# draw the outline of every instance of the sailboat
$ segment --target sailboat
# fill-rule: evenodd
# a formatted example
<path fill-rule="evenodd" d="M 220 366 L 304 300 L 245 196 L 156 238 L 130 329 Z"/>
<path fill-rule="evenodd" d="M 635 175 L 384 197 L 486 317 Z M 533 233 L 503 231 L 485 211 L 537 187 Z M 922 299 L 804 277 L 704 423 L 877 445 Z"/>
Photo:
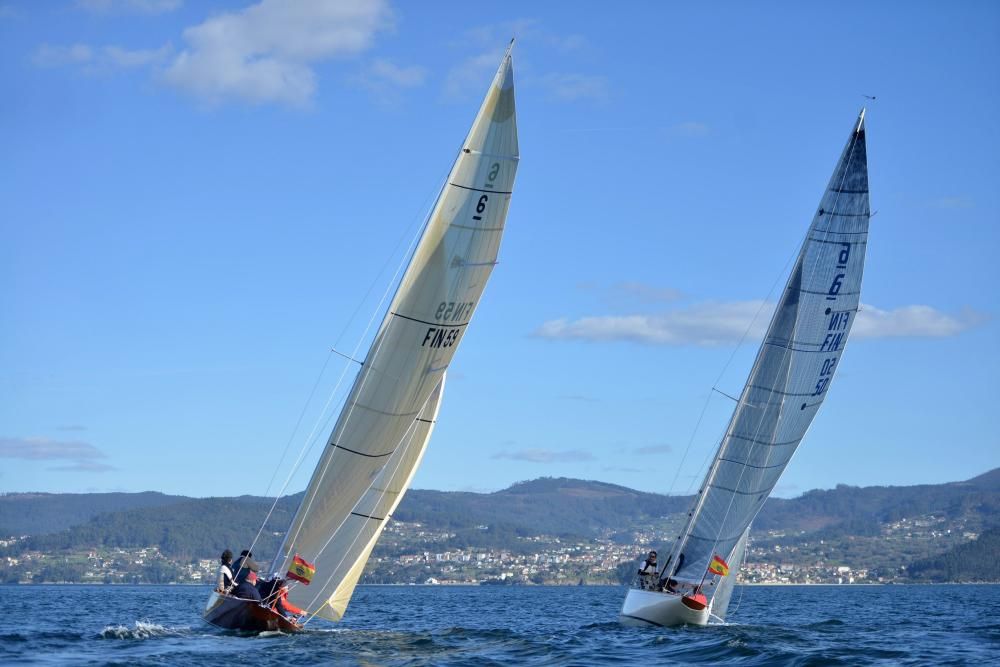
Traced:
<path fill-rule="evenodd" d="M 687 522 L 662 567 L 642 578 L 627 594 L 618 619 L 625 624 L 668 626 L 724 622 L 737 573 L 743 559 L 751 525 L 807 431 L 828 392 L 858 310 L 870 214 L 864 112 L 862 108 L 814 216 L 725 433 L 691 508 Z"/>
<path fill-rule="evenodd" d="M 519 160 L 510 44 L 432 210 L 419 241 L 332 430 L 301 501 L 270 568 L 275 577 L 289 576 L 288 600 L 305 611 L 305 621 L 318 617 L 334 621 L 341 620 L 376 542 L 407 489 L 424 454 L 438 415 L 448 368 L 476 309 L 497 259 Z M 213 592 L 203 614 L 204 619 L 225 629 L 295 631 L 301 626 L 256 603 Z"/>

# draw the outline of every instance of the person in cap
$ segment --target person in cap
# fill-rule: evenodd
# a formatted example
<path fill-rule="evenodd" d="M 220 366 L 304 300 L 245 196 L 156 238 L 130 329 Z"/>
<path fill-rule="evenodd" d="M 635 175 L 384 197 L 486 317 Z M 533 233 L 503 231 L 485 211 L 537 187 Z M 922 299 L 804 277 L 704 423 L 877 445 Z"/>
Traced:
<path fill-rule="evenodd" d="M 234 579 L 231 567 L 233 560 L 233 555 L 230 549 L 226 549 L 221 555 L 220 560 L 221 564 L 218 573 L 217 584 L 215 590 L 217 593 L 227 594 L 234 584 Z"/>
<path fill-rule="evenodd" d="M 257 583 L 257 573 L 253 570 L 249 570 L 242 582 L 239 583 L 233 591 L 232 595 L 238 598 L 260 601 L 261 597 L 256 585 Z"/>

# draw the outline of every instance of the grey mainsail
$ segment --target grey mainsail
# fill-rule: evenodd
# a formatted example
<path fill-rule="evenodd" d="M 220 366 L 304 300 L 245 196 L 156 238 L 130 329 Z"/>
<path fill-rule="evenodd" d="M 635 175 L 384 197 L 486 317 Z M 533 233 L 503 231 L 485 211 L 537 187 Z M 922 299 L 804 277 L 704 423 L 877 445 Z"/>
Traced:
<path fill-rule="evenodd" d="M 714 461 L 710 467 L 686 527 L 672 553 L 675 579 L 696 584 L 701 582 L 715 553 L 725 558 L 734 553 L 740 540 L 767 499 L 821 406 L 835 374 L 858 309 L 870 214 L 864 113 L 862 109 L 815 214 Z"/>

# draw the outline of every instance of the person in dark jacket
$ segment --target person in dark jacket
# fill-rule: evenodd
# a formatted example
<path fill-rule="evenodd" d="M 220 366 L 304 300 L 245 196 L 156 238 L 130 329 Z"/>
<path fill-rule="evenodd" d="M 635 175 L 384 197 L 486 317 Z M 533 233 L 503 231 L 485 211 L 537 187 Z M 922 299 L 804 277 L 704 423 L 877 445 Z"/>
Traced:
<path fill-rule="evenodd" d="M 239 558 L 233 565 L 231 569 L 233 574 L 234 580 L 238 585 L 246 579 L 249 572 L 259 572 L 259 565 L 253 560 L 251 551 L 243 550 Z"/>
<path fill-rule="evenodd" d="M 248 571 L 247 575 L 242 582 L 239 583 L 232 593 L 233 596 L 244 599 L 260 601 L 261 597 L 256 585 L 257 581 L 257 575 L 255 571 Z"/>

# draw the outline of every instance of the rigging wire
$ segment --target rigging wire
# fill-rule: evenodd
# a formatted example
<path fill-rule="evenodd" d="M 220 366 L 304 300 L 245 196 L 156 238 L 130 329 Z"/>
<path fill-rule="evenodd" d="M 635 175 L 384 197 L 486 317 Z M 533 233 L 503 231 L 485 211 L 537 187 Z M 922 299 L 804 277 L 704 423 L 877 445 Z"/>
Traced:
<path fill-rule="evenodd" d="M 675 546 L 672 551 L 678 551 L 683 548 L 683 543 L 686 542 L 686 538 L 690 535 L 690 530 L 696 518 L 695 514 L 703 503 L 703 497 L 700 497 L 696 500 L 695 507 L 692 512 L 685 528 L 675 541 Z M 842 186 L 847 177 L 850 172 L 851 165 L 855 156 L 855 151 L 857 147 L 857 132 L 855 132 L 851 142 L 848 159 L 841 177 L 841 181 L 839 185 Z M 730 501 L 727 507 L 726 512 L 721 521 L 713 544 L 713 552 L 717 545 L 723 529 L 733 506 L 735 499 L 735 494 L 731 494 Z M 763 426 L 767 411 L 762 411 L 760 418 L 754 433 L 753 440 L 754 441 L 751 445 L 750 452 L 752 453 L 756 446 L 757 436 Z M 717 455 L 706 476 L 703 488 L 700 492 L 701 495 L 706 491 L 707 485 L 711 483 L 711 479 L 717 466 L 718 456 Z M 798 252 L 795 256 L 800 256 L 804 254 L 806 250 L 809 236 L 813 230 L 812 223 L 806 231 L 806 237 L 800 243 Z M 819 270 L 819 263 L 817 262 L 812 264 L 809 275 L 805 284 L 810 284 L 815 277 Z M 777 420 L 775 427 L 777 430 L 777 423 L 780 423 L 781 419 L 784 415 L 783 405 L 787 402 L 787 397 L 782 396 L 780 400 L 780 406 L 778 411 Z M 741 470 L 739 479 L 737 480 L 736 487 L 739 488 L 739 485 L 742 481 L 743 477 L 747 470 L 747 466 L 745 464 Z M 781 362 L 779 366 L 784 364 L 785 360 L 791 352 L 787 347 L 782 353 Z M 837 195 L 834 201 L 834 211 L 840 200 L 842 193 L 838 192 L 844 188 L 838 187 Z M 758 352 L 758 357 L 754 364 L 754 370 L 751 371 L 751 379 L 756 368 L 760 362 L 760 352 Z M 740 408 L 739 404 L 727 427 L 727 431 Z M 786 266 L 775 282 L 775 287 L 779 279 L 787 270 L 788 262 L 786 262 Z M 790 364 L 786 371 L 786 379 L 791 370 Z M 777 316 L 777 310 L 772 318 Z M 736 351 L 730 357 L 730 362 Z M 770 458 L 770 451 L 768 454 L 768 461 Z M 723 436 L 723 442 L 725 442 L 725 436 Z M 744 393 L 747 390 L 745 386 Z M 671 560 L 674 554 L 672 552 Z M 742 400 L 743 394 L 740 395 Z M 687 452 L 684 453 L 686 458 Z M 747 336 L 745 332 L 744 338 Z M 712 397 L 709 394 L 709 399 Z M 772 285 L 772 292 L 774 287 Z M 676 473 L 675 478 L 676 481 Z M 676 572 L 676 564 L 675 569 Z"/>
<path fill-rule="evenodd" d="M 837 193 L 831 210 L 836 210 L 842 195 L 843 186 L 851 169 L 858 143 L 857 132 L 852 137 L 848 154 L 848 158 L 837 189 Z M 735 501 L 736 494 L 731 492 L 728 505 L 719 525 L 713 544 L 712 550 L 714 553 Z M 758 436 L 767 416 L 767 411 L 762 409 L 758 423 L 753 435 L 749 452 L 746 458 L 749 459 L 758 444 Z M 775 433 L 785 414 L 784 406 L 788 401 L 788 396 L 780 396 L 774 429 Z M 802 241 L 798 255 L 803 257 L 808 247 L 808 239 L 813 231 L 814 224 L 810 224 L 806 232 L 806 238 Z M 820 270 L 820 262 L 813 262 L 810 268 L 810 273 L 805 284 L 811 284 Z M 792 353 L 789 345 L 782 350 L 781 359 L 778 367 L 784 366 L 786 361 Z M 740 475 L 734 487 L 738 489 L 749 467 L 744 463 L 740 471 Z M 755 367 L 747 381 L 749 383 L 761 360 L 759 351 L 758 358 L 755 362 Z M 786 386 L 791 372 L 791 364 L 789 363 L 785 371 Z M 769 463 L 771 452 L 769 451 L 765 463 Z M 794 329 L 798 328 L 798 319 L 796 319 Z M 711 480 L 706 477 L 706 486 Z M 794 338 L 794 330 L 789 336 Z M 717 465 L 719 457 L 715 457 Z M 709 477 L 714 474 L 710 470 Z M 774 317 L 778 316 L 777 310 Z M 718 469 L 716 464 L 714 470 Z"/>
<path fill-rule="evenodd" d="M 407 235 L 405 227 L 391 251 L 370 283 L 365 293 L 358 302 L 327 355 L 325 360 L 280 457 L 265 492 L 265 496 L 269 494 L 272 486 L 300 427 L 304 417 L 329 364 L 331 358 L 377 284 Z M 340 388 L 346 375 L 349 364 L 345 365 L 328 397 L 287 476 L 280 489 L 277 493 L 248 550 L 251 551 L 259 540 L 278 503 L 304 459 L 315 445 L 314 439 L 319 425 Z M 422 234 L 437 198 L 428 209 L 427 198 L 422 206 L 426 212 L 421 217 L 421 223 L 411 239 L 391 279 L 388 283 L 365 328 L 356 343 L 351 356 L 354 358 L 367 336 L 376 317 L 380 311 L 387 295 L 396 281 L 404 265 L 408 263 L 416 243 Z M 443 187 L 445 176 L 439 189 Z"/>

